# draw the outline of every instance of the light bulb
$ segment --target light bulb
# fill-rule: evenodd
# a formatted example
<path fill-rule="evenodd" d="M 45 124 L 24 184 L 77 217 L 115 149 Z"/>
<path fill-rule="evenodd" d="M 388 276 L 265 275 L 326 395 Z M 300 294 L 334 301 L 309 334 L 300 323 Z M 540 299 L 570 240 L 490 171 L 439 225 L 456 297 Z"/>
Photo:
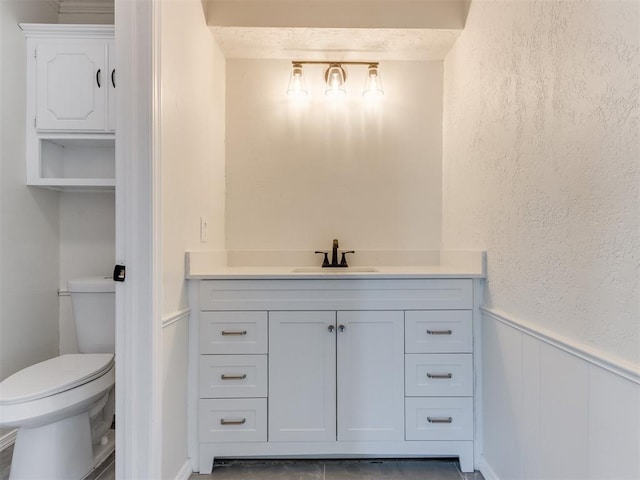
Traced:
<path fill-rule="evenodd" d="M 344 86 L 346 78 L 346 73 L 340 64 L 331 64 L 325 73 L 325 80 L 328 87 L 325 93 L 328 96 L 332 96 L 337 97 L 346 95 L 346 90 Z"/>
<path fill-rule="evenodd" d="M 298 63 L 293 63 L 289 83 L 287 91 L 287 94 L 291 96 L 303 97 L 309 95 L 305 85 L 303 74 L 303 70 L 302 65 Z"/>
<path fill-rule="evenodd" d="M 377 65 L 373 64 L 368 66 L 368 74 L 367 78 L 363 92 L 363 96 L 368 97 L 381 97 L 384 93 L 382 86 L 382 84 Z"/>

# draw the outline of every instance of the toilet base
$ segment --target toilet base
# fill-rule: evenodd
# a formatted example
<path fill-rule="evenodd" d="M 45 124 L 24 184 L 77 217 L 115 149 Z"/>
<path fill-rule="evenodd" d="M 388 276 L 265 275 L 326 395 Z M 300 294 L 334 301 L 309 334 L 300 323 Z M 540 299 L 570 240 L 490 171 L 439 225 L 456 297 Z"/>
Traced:
<path fill-rule="evenodd" d="M 89 416 L 87 411 L 74 416 L 62 419 L 53 423 L 34 428 L 19 428 L 17 434 L 13 455 L 9 480 L 26 479 L 52 479 L 61 480 L 82 479 L 93 469 L 98 459 L 94 457 Z M 104 446 L 96 445 L 96 450 L 102 461 L 110 454 L 106 452 L 109 444 L 113 450 L 113 431 L 111 437 Z"/>
<path fill-rule="evenodd" d="M 93 447 L 93 454 L 94 460 L 93 469 L 98 467 L 114 452 L 115 448 L 115 430 L 111 429 L 104 435 L 106 442 L 94 444 Z"/>

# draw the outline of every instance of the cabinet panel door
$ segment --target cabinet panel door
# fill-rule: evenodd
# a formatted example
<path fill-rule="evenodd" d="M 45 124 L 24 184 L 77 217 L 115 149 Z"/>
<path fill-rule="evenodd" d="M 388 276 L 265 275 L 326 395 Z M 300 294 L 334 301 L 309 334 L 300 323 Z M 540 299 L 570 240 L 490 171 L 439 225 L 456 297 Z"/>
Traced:
<path fill-rule="evenodd" d="M 36 62 L 37 66 L 36 125 L 38 130 L 85 130 L 89 131 L 104 130 L 106 115 L 106 92 L 109 76 L 106 63 L 106 46 L 104 40 L 83 40 L 81 41 L 63 41 L 43 43 L 38 44 Z"/>
<path fill-rule="evenodd" d="M 400 311 L 338 311 L 337 316 L 338 331 L 337 335 L 338 363 L 337 375 L 338 381 L 338 441 L 399 441 L 404 439 L 404 314 Z"/>
<path fill-rule="evenodd" d="M 269 441 L 336 441 L 335 411 L 335 375 L 336 361 L 335 312 L 288 311 L 286 312 L 269 312 Z"/>

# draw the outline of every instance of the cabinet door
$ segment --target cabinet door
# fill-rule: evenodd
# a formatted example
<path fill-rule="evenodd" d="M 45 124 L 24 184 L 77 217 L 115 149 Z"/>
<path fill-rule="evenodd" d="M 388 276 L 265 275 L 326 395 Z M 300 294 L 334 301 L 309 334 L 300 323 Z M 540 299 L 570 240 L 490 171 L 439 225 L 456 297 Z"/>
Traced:
<path fill-rule="evenodd" d="M 336 353 L 335 312 L 304 312 L 288 311 L 286 312 L 269 312 L 269 441 L 336 441 L 335 404 L 336 385 L 335 381 Z"/>
<path fill-rule="evenodd" d="M 78 41 L 56 41 L 38 43 L 36 54 L 37 85 L 36 104 L 36 126 L 38 130 L 84 130 L 89 131 L 104 130 L 106 118 L 106 92 L 109 76 L 106 63 L 106 45 L 104 40 L 90 40 Z"/>
<path fill-rule="evenodd" d="M 401 311 L 338 311 L 337 316 L 338 331 L 337 336 L 337 369 L 338 441 L 400 441 L 404 439 L 404 316 Z"/>

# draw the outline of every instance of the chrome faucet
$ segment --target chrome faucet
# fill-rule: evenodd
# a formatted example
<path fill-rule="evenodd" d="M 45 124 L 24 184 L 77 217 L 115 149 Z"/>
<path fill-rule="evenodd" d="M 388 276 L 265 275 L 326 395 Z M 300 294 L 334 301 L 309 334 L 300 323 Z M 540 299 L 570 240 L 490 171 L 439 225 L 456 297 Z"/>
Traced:
<path fill-rule="evenodd" d="M 339 244 L 338 239 L 333 239 L 332 250 L 331 262 L 329 262 L 328 257 L 328 251 L 315 251 L 316 254 L 323 254 L 324 256 L 322 267 L 325 268 L 345 268 L 349 266 L 346 259 L 346 254 L 352 254 L 356 252 L 352 250 L 341 252 L 341 260 L 338 264 L 338 253 Z"/>

